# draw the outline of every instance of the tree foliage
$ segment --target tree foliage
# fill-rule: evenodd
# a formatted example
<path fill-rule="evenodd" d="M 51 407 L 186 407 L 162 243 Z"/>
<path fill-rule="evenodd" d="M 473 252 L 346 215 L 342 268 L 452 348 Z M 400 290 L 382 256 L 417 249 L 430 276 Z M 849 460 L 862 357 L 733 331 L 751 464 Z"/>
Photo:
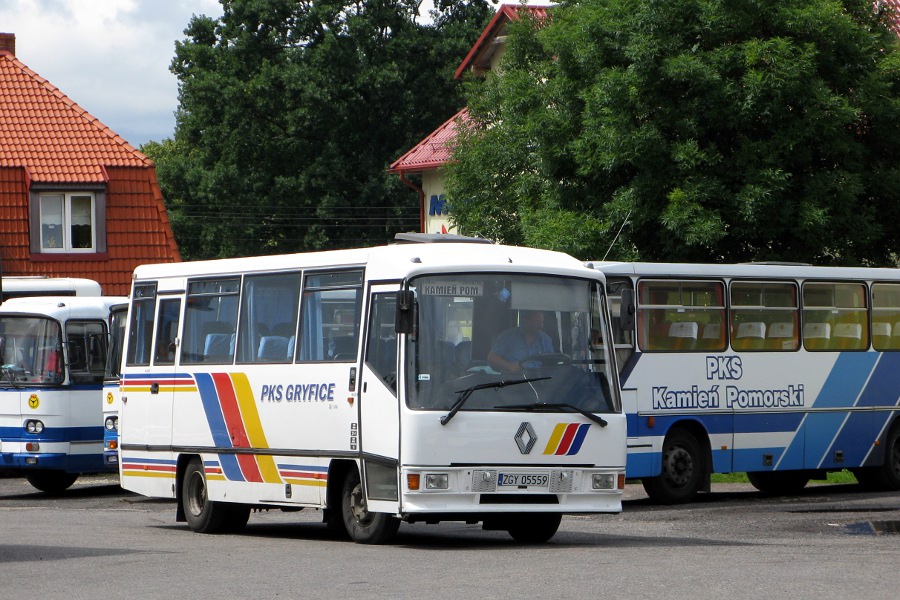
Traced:
<path fill-rule="evenodd" d="M 223 17 L 194 16 L 178 43 L 171 68 L 180 82 L 175 139 L 149 144 L 143 149 L 157 162 L 158 176 L 169 206 L 173 228 L 184 258 L 201 258 L 275 253 L 384 243 L 395 232 L 418 228 L 418 198 L 395 177 L 385 172 L 390 163 L 464 104 L 452 72 L 493 12 L 486 0 L 441 0 L 430 23 L 419 24 L 417 0 L 222 0 Z"/>
<path fill-rule="evenodd" d="M 507 241 L 564 250 L 586 259 L 602 258 L 612 244 L 609 258 L 678 261 L 790 260 L 826 264 L 887 264 L 900 236 L 900 57 L 897 39 L 868 0 L 605 0 L 601 2 L 564 0 L 544 24 L 523 20 L 511 26 L 500 73 L 469 85 L 471 125 L 460 138 L 447 181 L 452 214 L 461 230 Z"/>

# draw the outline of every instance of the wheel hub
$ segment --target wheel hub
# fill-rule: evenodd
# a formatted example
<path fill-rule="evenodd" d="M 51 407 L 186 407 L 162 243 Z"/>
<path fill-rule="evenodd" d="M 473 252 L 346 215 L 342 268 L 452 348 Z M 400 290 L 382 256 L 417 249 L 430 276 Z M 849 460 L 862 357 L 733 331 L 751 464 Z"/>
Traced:
<path fill-rule="evenodd" d="M 686 485 L 690 481 L 693 474 L 693 463 L 689 452 L 682 448 L 678 447 L 672 447 L 665 457 L 664 472 L 668 479 L 674 484 L 680 486 Z"/>

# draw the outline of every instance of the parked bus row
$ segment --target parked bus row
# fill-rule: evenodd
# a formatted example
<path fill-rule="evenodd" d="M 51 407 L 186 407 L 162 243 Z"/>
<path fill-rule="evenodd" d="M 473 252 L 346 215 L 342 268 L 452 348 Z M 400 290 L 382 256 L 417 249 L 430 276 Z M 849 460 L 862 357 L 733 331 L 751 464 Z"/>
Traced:
<path fill-rule="evenodd" d="M 741 265 L 583 263 L 557 253 L 480 243 L 467 237 L 414 235 L 382 248 L 138 267 L 130 299 L 96 299 L 90 316 L 72 311 L 75 299 L 3 305 L 0 320 L 5 395 L 0 442 L 1 467 L 25 468 L 31 483 L 46 491 L 61 491 L 81 472 L 119 469 L 122 487 L 145 495 L 177 499 L 177 519 L 202 532 L 240 530 L 253 508 L 322 508 L 325 523 L 363 543 L 389 541 L 400 522 L 462 520 L 506 530 L 521 541 L 542 541 L 554 535 L 563 513 L 618 512 L 625 477 L 641 480 L 652 499 L 666 503 L 686 502 L 708 488 L 712 473 L 747 472 L 752 484 L 766 492 L 791 493 L 831 470 L 850 469 L 865 486 L 900 490 L 900 277 L 896 270 L 755 264 Z M 77 395 L 93 395 L 103 413 L 55 409 Z M 62 356 L 53 369 L 35 367 L 55 346 Z M 24 349 L 32 364 L 18 368 L 9 349 Z"/>

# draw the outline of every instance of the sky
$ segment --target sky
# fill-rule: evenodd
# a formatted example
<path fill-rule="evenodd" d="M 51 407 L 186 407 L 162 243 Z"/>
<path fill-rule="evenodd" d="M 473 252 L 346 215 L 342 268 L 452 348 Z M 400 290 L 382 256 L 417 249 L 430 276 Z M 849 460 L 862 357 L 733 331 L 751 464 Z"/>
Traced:
<path fill-rule="evenodd" d="M 174 41 L 185 39 L 183 32 L 194 14 L 218 17 L 223 13 L 218 0 L 0 0 L 0 32 L 16 34 L 16 57 L 136 148 L 149 141 L 160 141 L 174 136 L 175 114 L 178 105 L 176 77 L 168 70 L 174 55 Z"/>

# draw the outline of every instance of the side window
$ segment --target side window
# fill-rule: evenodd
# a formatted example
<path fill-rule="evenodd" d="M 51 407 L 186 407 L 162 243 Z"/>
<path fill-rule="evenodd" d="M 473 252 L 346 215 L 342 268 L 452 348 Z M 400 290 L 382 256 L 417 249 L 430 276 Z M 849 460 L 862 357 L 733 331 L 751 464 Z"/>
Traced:
<path fill-rule="evenodd" d="M 362 271 L 342 271 L 310 274 L 305 277 L 301 311 L 301 342 L 298 347 L 298 361 L 320 361 L 353 362 L 358 357 L 359 326 L 363 275 Z"/>
<path fill-rule="evenodd" d="M 126 357 L 126 364 L 130 366 L 146 366 L 150 365 L 152 336 L 156 298 L 156 284 L 141 284 L 135 285 L 132 295 L 128 345 Z"/>
<path fill-rule="evenodd" d="M 384 293 L 374 295 L 372 299 L 368 337 L 366 347 L 366 362 L 373 372 L 381 378 L 396 393 L 397 360 L 397 339 L 395 331 L 396 307 L 396 293 Z"/>
<path fill-rule="evenodd" d="M 814 351 L 827 350 L 866 350 L 868 346 L 868 318 L 866 289 L 864 284 L 815 282 L 803 284 L 803 341 L 805 349 Z"/>
<path fill-rule="evenodd" d="M 631 281 L 626 279 L 610 279 L 607 284 L 607 293 L 613 336 L 613 340 L 619 369 L 621 369 L 634 352 L 635 347 L 633 327 L 626 327 L 622 324 L 630 320 L 633 324 L 633 314 L 629 315 L 627 311 L 634 311 L 634 299 Z"/>
<path fill-rule="evenodd" d="M 300 292 L 300 273 L 284 273 L 244 277 L 238 340 L 239 339 L 238 362 L 245 363 L 263 362 L 288 363 L 292 361 L 295 346 Z"/>
<path fill-rule="evenodd" d="M 183 336 L 181 362 L 187 364 L 209 363 L 220 364 L 231 364 L 234 360 L 240 284 L 240 277 L 220 279 L 193 281 L 189 282 Z"/>
<path fill-rule="evenodd" d="M 736 282 L 731 283 L 730 294 L 730 326 L 732 345 L 735 351 L 774 350 L 788 351 L 799 349 L 799 312 L 797 287 L 794 283 L 780 282 Z"/>
<path fill-rule="evenodd" d="M 160 301 L 154 350 L 154 365 L 172 365 L 175 361 L 176 346 L 175 341 L 177 337 L 181 303 L 181 299 L 165 299 Z"/>
<path fill-rule="evenodd" d="M 122 349 L 126 324 L 127 308 L 117 307 L 112 310 L 109 321 L 110 339 L 106 367 L 105 379 L 110 380 L 116 380 L 120 378 L 121 374 L 122 358 L 123 354 Z"/>
<path fill-rule="evenodd" d="M 724 293 L 724 283 L 714 281 L 661 281 L 645 280 L 638 283 L 638 302 L 637 317 L 639 345 L 644 351 L 698 351 L 702 352 L 721 351 L 726 348 Z"/>
<path fill-rule="evenodd" d="M 872 337 L 873 347 L 877 350 L 900 350 L 900 284 L 892 284 L 882 283 L 872 285 Z"/>
<path fill-rule="evenodd" d="M 77 321 L 69 321 L 66 325 L 67 348 L 71 379 L 74 382 L 98 382 L 102 381 L 106 363 L 108 342 L 103 322 Z"/>

